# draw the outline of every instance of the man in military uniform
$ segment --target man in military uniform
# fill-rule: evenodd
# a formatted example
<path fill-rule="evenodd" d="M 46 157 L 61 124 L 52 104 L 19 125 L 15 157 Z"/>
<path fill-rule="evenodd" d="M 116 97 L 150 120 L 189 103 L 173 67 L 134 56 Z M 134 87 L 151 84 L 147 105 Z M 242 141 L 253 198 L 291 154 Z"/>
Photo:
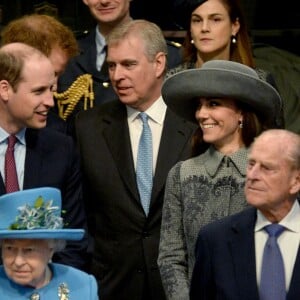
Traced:
<path fill-rule="evenodd" d="M 81 110 L 85 110 L 99 104 L 115 99 L 116 95 L 111 86 L 105 61 L 106 55 L 106 46 L 105 37 L 110 33 L 113 28 L 131 20 L 130 11 L 129 9 L 131 0 L 112 0 L 108 1 L 98 0 L 82 0 L 88 7 L 91 14 L 97 22 L 97 26 L 84 37 L 78 41 L 80 49 L 80 54 L 73 59 L 68 65 L 65 72 L 60 76 L 58 86 L 58 92 L 56 96 L 60 116 L 69 122 L 70 127 L 69 131 L 73 131 L 73 124 L 75 115 Z M 176 43 L 168 42 L 168 68 L 176 67 L 181 61 L 180 47 Z"/>

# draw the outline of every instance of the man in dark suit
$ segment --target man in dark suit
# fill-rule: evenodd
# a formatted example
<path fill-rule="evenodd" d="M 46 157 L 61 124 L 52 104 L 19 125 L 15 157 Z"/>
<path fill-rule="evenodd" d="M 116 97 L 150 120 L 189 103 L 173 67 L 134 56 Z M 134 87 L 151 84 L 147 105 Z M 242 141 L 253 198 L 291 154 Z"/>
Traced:
<path fill-rule="evenodd" d="M 246 200 L 252 207 L 242 212 L 206 226 L 200 231 L 196 248 L 196 262 L 192 278 L 190 295 L 192 300 L 206 299 L 211 300 L 215 299 L 246 300 L 266 299 L 279 300 L 283 299 L 292 300 L 299 299 L 300 293 L 300 208 L 297 198 L 300 188 L 300 136 L 286 130 L 273 129 L 264 132 L 256 139 L 250 150 L 245 189 Z M 275 249 L 269 244 L 268 233 L 270 227 L 281 228 L 281 233 L 277 238 L 277 257 Z M 268 268 L 264 267 L 271 256 L 276 259 L 270 263 L 272 268 L 281 261 L 281 272 L 274 270 L 267 274 Z M 280 287 L 280 281 L 276 281 L 275 276 L 281 275 L 281 293 L 276 289 Z M 270 252 L 265 257 L 264 252 L 272 249 L 274 256 Z"/>
<path fill-rule="evenodd" d="M 188 158 L 190 151 L 189 142 L 195 126 L 176 115 L 167 108 L 161 96 L 161 88 L 166 68 L 166 43 L 161 31 L 156 24 L 141 20 L 127 22 L 117 28 L 111 33 L 107 41 L 108 47 L 107 61 L 112 85 L 120 98 L 79 114 L 76 123 L 76 132 L 82 160 L 83 174 L 88 212 L 89 227 L 94 238 L 95 245 L 93 263 L 93 271 L 100 284 L 100 299 L 105 300 L 151 300 L 161 300 L 165 298 L 157 263 L 161 218 L 165 181 L 169 170 L 177 161 Z M 138 187 L 139 176 L 137 176 L 139 145 L 143 129 L 140 112 L 147 113 L 153 144 L 152 150 L 153 186 L 148 204 L 149 210 L 143 208 Z"/>
<path fill-rule="evenodd" d="M 9 170 L 15 169 L 17 185 L 15 190 L 48 186 L 59 188 L 62 193 L 62 207 L 64 213 L 65 226 L 71 228 L 86 228 L 86 220 L 82 198 L 82 190 L 79 160 L 78 154 L 72 138 L 52 129 L 45 128 L 50 108 L 54 106 L 53 95 L 53 88 L 56 82 L 53 67 L 49 59 L 38 50 L 22 43 L 12 43 L 4 46 L 0 49 L 0 169 L 1 173 L 0 186 L 0 194 L 13 191 L 8 188 Z M 55 256 L 54 260 L 61 263 L 84 269 L 86 264 L 87 237 L 83 241 L 69 243 L 65 250 Z M 5 160 L 9 136 L 17 140 L 14 149 L 14 159 L 16 167 L 7 166 Z"/>
<path fill-rule="evenodd" d="M 65 71 L 59 78 L 57 100 L 59 106 L 63 108 L 63 116 L 68 122 L 70 131 L 72 131 L 72 124 L 77 113 L 82 110 L 113 100 L 117 97 L 110 82 L 107 66 L 105 62 L 106 54 L 106 43 L 105 39 L 110 32 L 115 28 L 131 20 L 130 11 L 130 4 L 131 0 L 107 1 L 83 0 L 84 4 L 88 7 L 91 14 L 97 23 L 97 26 L 78 40 L 80 50 L 80 54 L 70 61 Z M 170 68 L 179 65 L 181 60 L 180 44 L 168 41 L 168 65 Z"/>

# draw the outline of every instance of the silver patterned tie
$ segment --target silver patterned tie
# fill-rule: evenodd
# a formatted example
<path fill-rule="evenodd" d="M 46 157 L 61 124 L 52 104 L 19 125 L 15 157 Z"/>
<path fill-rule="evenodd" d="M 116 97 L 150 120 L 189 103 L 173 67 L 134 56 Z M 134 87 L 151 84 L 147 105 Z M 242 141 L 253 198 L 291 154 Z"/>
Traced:
<path fill-rule="evenodd" d="M 152 189 L 153 182 L 152 151 L 152 135 L 151 130 L 148 123 L 148 115 L 143 112 L 139 114 L 139 116 L 143 123 L 143 128 L 139 143 L 137 159 L 136 175 L 138 188 L 142 205 L 146 215 L 148 215 L 149 211 Z"/>

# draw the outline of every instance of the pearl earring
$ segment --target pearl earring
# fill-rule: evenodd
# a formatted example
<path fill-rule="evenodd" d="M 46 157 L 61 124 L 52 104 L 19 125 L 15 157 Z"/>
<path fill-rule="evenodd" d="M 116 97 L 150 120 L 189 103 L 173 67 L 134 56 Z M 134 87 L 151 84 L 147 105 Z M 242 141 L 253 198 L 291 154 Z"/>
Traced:
<path fill-rule="evenodd" d="M 233 34 L 232 38 L 231 42 L 232 40 L 232 44 L 236 44 L 237 41 L 235 36 Z"/>
<path fill-rule="evenodd" d="M 194 44 L 194 40 L 192 38 L 191 40 L 191 44 Z"/>
<path fill-rule="evenodd" d="M 242 129 L 243 127 L 243 121 L 239 121 L 239 128 Z"/>

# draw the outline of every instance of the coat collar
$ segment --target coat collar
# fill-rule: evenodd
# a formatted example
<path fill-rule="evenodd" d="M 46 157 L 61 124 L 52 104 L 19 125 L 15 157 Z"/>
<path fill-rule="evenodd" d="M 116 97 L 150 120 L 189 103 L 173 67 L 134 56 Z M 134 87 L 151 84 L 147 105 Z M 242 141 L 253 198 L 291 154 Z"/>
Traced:
<path fill-rule="evenodd" d="M 204 161 L 204 165 L 206 169 L 208 174 L 212 177 L 214 177 L 218 171 L 222 162 L 224 161 L 228 161 L 232 162 L 232 163 L 242 176 L 246 176 L 246 166 L 245 162 L 247 161 L 248 151 L 248 149 L 243 147 L 234 153 L 228 156 L 225 155 L 219 152 L 212 146 L 210 146 L 207 151 L 203 154 Z"/>

